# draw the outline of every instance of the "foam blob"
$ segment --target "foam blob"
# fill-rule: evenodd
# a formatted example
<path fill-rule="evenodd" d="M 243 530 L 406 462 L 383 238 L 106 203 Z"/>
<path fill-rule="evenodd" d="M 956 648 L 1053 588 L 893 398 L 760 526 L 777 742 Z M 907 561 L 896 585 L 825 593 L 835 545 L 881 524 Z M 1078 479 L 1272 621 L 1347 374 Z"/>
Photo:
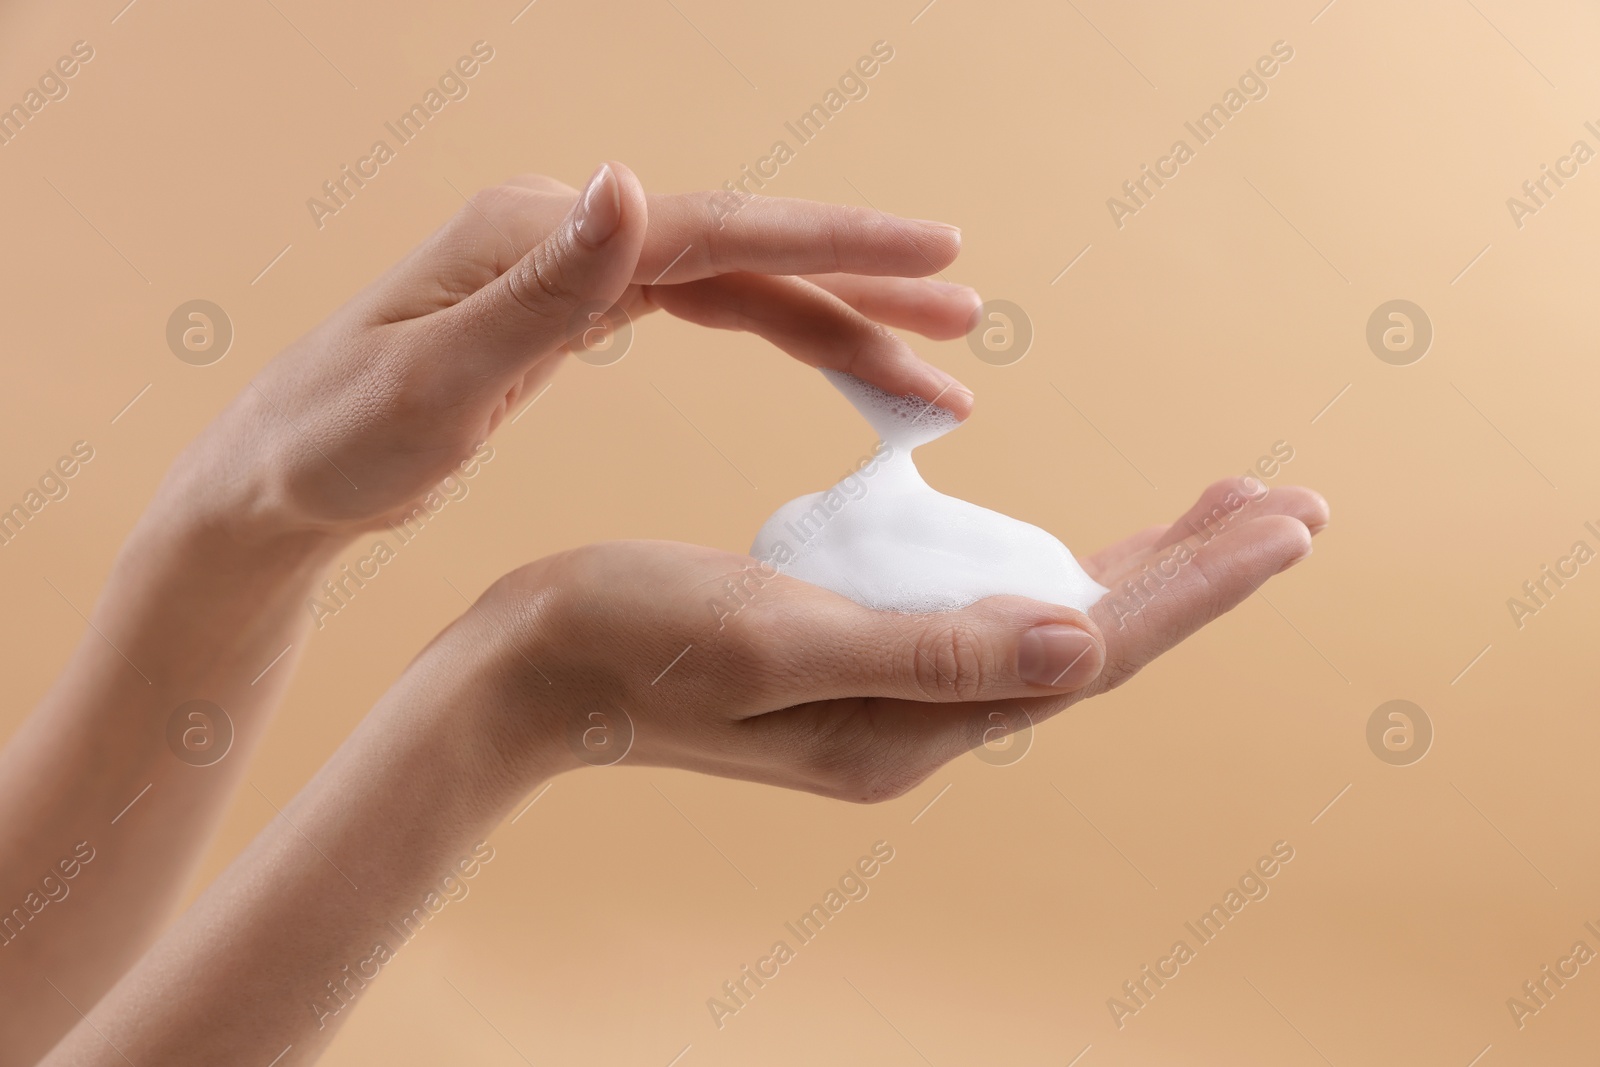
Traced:
<path fill-rule="evenodd" d="M 778 509 L 758 533 L 750 553 L 784 574 L 815 584 L 874 609 L 913 612 L 951 611 L 992 595 L 1011 594 L 1085 610 L 1108 591 L 1088 576 L 1064 544 L 1043 529 L 934 490 L 922 478 L 913 461 L 913 449 L 946 434 L 960 424 L 950 413 L 915 397 L 897 397 L 847 374 L 823 371 L 880 435 L 878 449 L 832 489 L 795 499 Z"/>

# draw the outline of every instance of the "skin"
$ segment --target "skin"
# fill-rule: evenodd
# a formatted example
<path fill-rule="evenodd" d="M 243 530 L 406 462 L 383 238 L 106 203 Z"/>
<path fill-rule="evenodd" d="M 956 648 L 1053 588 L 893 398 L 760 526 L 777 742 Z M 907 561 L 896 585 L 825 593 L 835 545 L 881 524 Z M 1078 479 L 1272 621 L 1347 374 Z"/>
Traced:
<path fill-rule="evenodd" d="M 884 327 L 795 273 L 826 272 L 818 281 L 878 309 L 884 321 L 941 336 L 959 335 L 979 302 L 974 291 L 910 277 L 949 266 L 960 246 L 954 229 L 843 207 L 782 200 L 757 200 L 719 227 L 710 195 L 647 197 L 627 169 L 613 165 L 580 213 L 578 191 L 547 178 L 525 177 L 482 192 L 421 247 L 268 365 L 177 460 L 121 551 L 79 646 L 58 681 L 0 755 L 0 921 L 0 1035 L 0 1063 L 32 1063 L 86 1012 L 151 944 L 169 918 L 291 676 L 311 622 L 303 605 L 333 559 L 361 532 L 410 514 L 430 489 L 467 459 L 514 405 L 557 370 L 578 313 L 617 304 L 640 316 L 660 304 L 703 321 L 768 334 L 801 360 L 847 366 L 885 386 L 964 408 L 971 398 Z M 175 707 L 199 698 L 224 707 L 236 731 L 226 759 L 204 769 L 176 760 L 165 735 Z M 59 866 L 82 841 L 94 857 L 65 882 Z M 593 245 L 579 232 L 579 218 L 613 227 L 608 239 Z M 64 887 L 71 897 L 44 904 Z"/>
<path fill-rule="evenodd" d="M 254 685 L 249 681 L 310 623 L 300 605 L 330 560 L 359 533 L 403 516 L 551 375 L 592 309 L 664 310 L 710 327 L 748 329 L 811 365 L 835 367 L 966 415 L 971 395 L 917 358 L 885 325 L 952 337 L 969 326 L 978 301 L 970 290 L 919 279 L 953 260 L 960 240 L 951 228 L 807 202 L 754 200 L 719 228 L 709 197 L 647 197 L 627 168 L 608 163 L 581 194 L 544 178 L 523 178 L 485 192 L 418 250 L 266 368 L 177 463 L 119 559 L 83 643 L 60 681 L 0 757 L 0 900 L 17 900 L 80 839 L 97 850 L 72 883 L 72 904 L 47 908 L 0 951 L 0 1031 L 23 1036 L 0 1051 L 4 1063 L 32 1062 L 65 1033 L 45 1064 L 270 1062 L 311 1063 L 352 1011 L 326 985 L 340 980 L 352 1001 L 377 947 L 404 948 L 391 923 L 412 911 L 532 788 L 584 764 L 629 733 L 628 763 L 680 767 L 867 803 L 896 797 L 984 738 L 998 708 L 1012 728 L 1109 689 L 1307 554 L 1327 507 L 1310 491 L 1218 482 L 1178 524 L 1145 531 L 1084 561 L 1093 576 L 1113 587 L 1188 542 L 1192 556 L 1134 615 L 1100 604 L 1088 614 L 1007 596 L 931 617 L 873 612 L 802 582 L 765 577 L 746 608 L 721 619 L 706 606 L 728 580 L 749 579 L 755 560 L 691 546 L 642 541 L 593 545 L 534 563 L 505 577 L 423 651 L 323 769 L 172 927 L 156 940 L 290 674 L 293 652 Z M 227 706 L 237 732 L 228 758 L 202 769 L 175 760 L 164 739 L 171 708 L 198 695 Z M 1234 516 L 1208 541 L 1198 521 L 1220 505 Z M 113 828 L 108 821 L 148 781 L 153 787 Z"/>

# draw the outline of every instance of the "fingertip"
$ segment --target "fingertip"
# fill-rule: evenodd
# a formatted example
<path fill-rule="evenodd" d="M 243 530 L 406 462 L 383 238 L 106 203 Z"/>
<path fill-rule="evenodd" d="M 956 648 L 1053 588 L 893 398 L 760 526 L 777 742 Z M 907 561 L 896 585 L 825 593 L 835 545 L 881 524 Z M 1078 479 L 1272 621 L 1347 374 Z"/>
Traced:
<path fill-rule="evenodd" d="M 909 346 L 904 346 L 894 376 L 899 378 L 899 388 L 889 381 L 876 381 L 872 383 L 895 395 L 912 394 L 951 414 L 959 421 L 963 421 L 971 415 L 975 402 L 975 396 L 972 390 L 952 375 L 918 356 Z"/>
<path fill-rule="evenodd" d="M 960 252 L 962 243 L 962 231 L 954 225 L 930 220 L 908 220 L 912 230 L 912 240 L 921 258 L 925 260 L 929 269 L 920 276 L 935 273 L 954 262 Z"/>
<path fill-rule="evenodd" d="M 1269 490 L 1274 500 L 1269 506 L 1273 512 L 1290 516 L 1301 521 L 1313 535 L 1319 533 L 1329 522 L 1329 508 L 1326 500 L 1318 493 L 1302 486 L 1290 485 Z"/>
<path fill-rule="evenodd" d="M 628 165 L 616 160 L 607 160 L 604 165 L 611 170 L 617 181 L 621 200 L 624 225 L 638 225 L 642 227 L 648 217 L 647 197 L 641 181 Z"/>
<path fill-rule="evenodd" d="M 1314 536 L 1326 528 L 1330 520 L 1330 507 L 1325 497 L 1316 491 L 1308 489 L 1304 490 L 1312 501 L 1312 512 L 1305 521 L 1310 533 Z"/>
<path fill-rule="evenodd" d="M 948 336 L 942 336 L 934 339 L 953 339 L 966 336 L 979 326 L 983 300 L 978 291 L 970 286 L 956 283 L 935 282 L 941 291 L 941 301 L 949 314 L 950 331 Z"/>
<path fill-rule="evenodd" d="M 958 421 L 965 421 L 971 414 L 975 405 L 975 393 L 952 378 L 948 384 L 943 387 L 933 400 L 935 404 L 954 415 Z"/>
<path fill-rule="evenodd" d="M 923 321 L 911 327 L 924 336 L 934 340 L 956 340 L 967 336 L 979 325 L 982 303 L 982 298 L 975 289 L 961 284 L 929 280 L 923 283 L 930 288 Z"/>
<path fill-rule="evenodd" d="M 1278 514 L 1261 516 L 1248 521 L 1240 531 L 1259 543 L 1263 552 L 1273 564 L 1268 574 L 1280 573 L 1305 560 L 1313 551 L 1312 532 L 1306 523 L 1294 516 Z"/>
<path fill-rule="evenodd" d="M 968 288 L 967 292 L 971 295 L 966 301 L 968 307 L 962 336 L 969 334 L 978 327 L 981 321 L 983 300 L 980 294 L 974 289 Z"/>
<path fill-rule="evenodd" d="M 1315 551 L 1312 540 L 1313 532 L 1302 523 L 1292 539 L 1295 545 L 1286 560 L 1279 569 L 1279 573 L 1292 567 L 1306 559 Z"/>

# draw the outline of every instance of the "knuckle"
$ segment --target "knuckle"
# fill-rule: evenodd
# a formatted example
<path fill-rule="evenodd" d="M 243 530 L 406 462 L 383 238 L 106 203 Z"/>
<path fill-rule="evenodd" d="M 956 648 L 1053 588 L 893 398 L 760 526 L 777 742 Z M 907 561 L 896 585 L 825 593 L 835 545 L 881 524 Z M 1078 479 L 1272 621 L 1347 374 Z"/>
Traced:
<path fill-rule="evenodd" d="M 559 264 L 559 250 L 556 241 L 547 240 L 536 247 L 519 261 L 506 275 L 506 284 L 512 298 L 530 314 L 544 318 L 550 317 L 553 309 L 563 309 L 577 302 L 563 280 Z"/>
<path fill-rule="evenodd" d="M 700 224 L 707 229 L 715 229 L 721 220 L 721 206 L 723 195 L 722 191 L 708 190 L 693 194 L 692 202 L 700 217 Z"/>
<path fill-rule="evenodd" d="M 994 668 L 984 641 L 969 627 L 958 622 L 933 626 L 914 643 L 913 676 L 917 686 L 928 699 L 966 701 L 977 699 L 986 689 Z"/>
<path fill-rule="evenodd" d="M 758 209 L 768 198 L 756 194 L 738 193 L 732 208 L 726 190 L 712 190 L 688 195 L 688 203 L 695 233 L 685 236 L 685 242 L 695 246 L 677 267 L 694 266 L 711 275 L 727 274 L 736 269 L 735 250 L 739 244 L 751 239 L 753 227 L 740 220 L 742 213 L 753 208 Z"/>
<path fill-rule="evenodd" d="M 841 231 L 838 223 L 830 220 L 823 228 L 822 236 L 825 240 L 828 254 L 825 264 L 829 272 L 835 272 L 843 270 L 843 255 L 841 251 Z"/>
<path fill-rule="evenodd" d="M 844 373 L 857 373 L 863 366 L 906 347 L 900 337 L 886 326 L 871 320 L 865 320 L 851 309 L 843 309 L 835 321 L 827 324 L 846 334 L 845 343 L 849 345 L 842 355 Z"/>

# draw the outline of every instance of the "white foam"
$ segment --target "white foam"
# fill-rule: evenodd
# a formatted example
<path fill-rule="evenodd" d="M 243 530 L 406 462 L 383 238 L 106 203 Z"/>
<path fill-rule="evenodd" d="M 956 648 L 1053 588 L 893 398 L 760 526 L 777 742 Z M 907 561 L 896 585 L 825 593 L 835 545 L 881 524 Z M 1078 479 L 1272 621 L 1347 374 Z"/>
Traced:
<path fill-rule="evenodd" d="M 920 477 L 911 451 L 960 425 L 952 414 L 915 397 L 896 397 L 847 374 L 823 371 L 882 437 L 878 449 L 832 489 L 795 499 L 778 509 L 757 534 L 751 554 L 787 575 L 815 584 L 875 609 L 917 612 L 952 610 L 992 595 L 1011 594 L 1085 610 L 1108 591 L 1087 575 L 1063 543 L 1043 529 L 934 490 Z"/>

